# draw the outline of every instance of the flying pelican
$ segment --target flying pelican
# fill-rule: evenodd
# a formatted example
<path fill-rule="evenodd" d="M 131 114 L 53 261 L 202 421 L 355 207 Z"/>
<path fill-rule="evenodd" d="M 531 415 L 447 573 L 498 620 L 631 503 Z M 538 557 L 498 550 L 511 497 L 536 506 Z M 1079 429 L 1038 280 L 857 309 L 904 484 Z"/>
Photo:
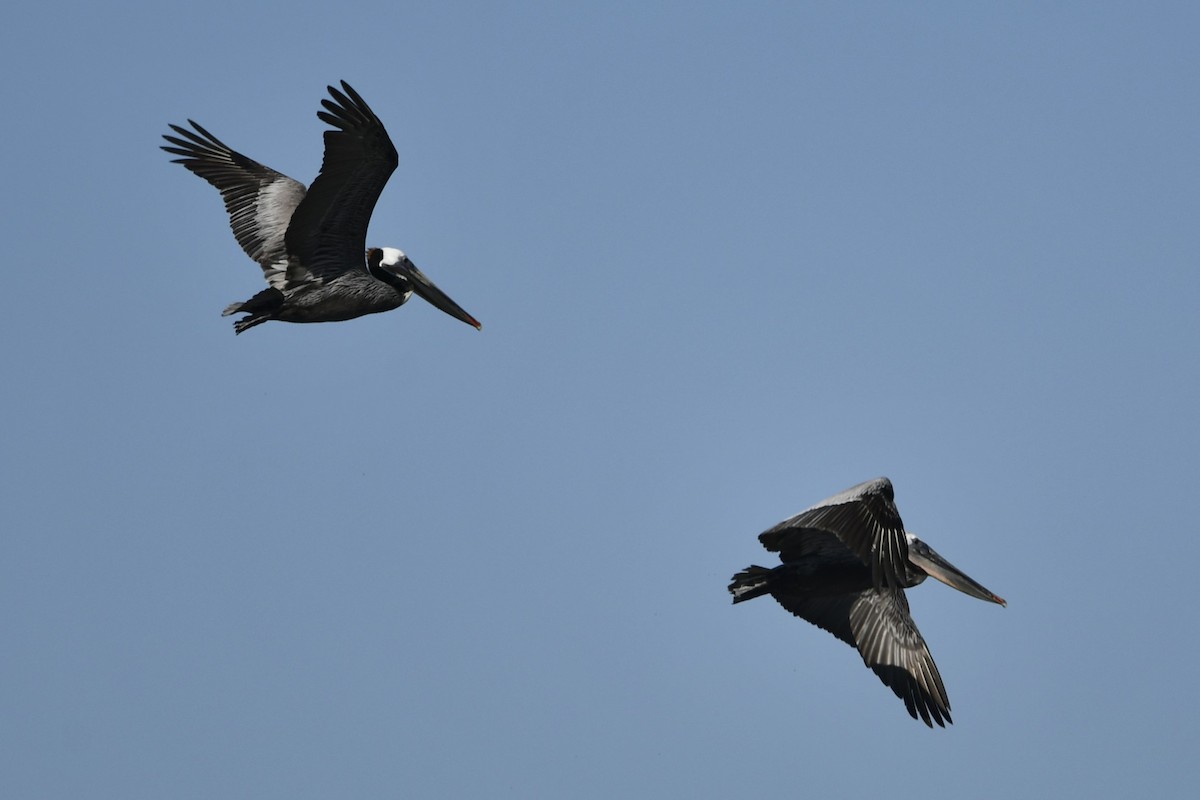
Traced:
<path fill-rule="evenodd" d="M 770 593 L 785 609 L 856 647 L 864 661 L 905 704 L 910 716 L 922 719 L 929 727 L 951 723 L 949 700 L 939 673 L 925 642 L 910 615 L 904 589 L 914 587 L 931 576 L 973 597 L 1007 606 L 1003 600 L 956 568 L 905 528 L 894 503 L 893 485 L 885 476 L 855 486 L 829 498 L 762 533 L 758 538 L 768 551 L 780 553 L 781 564 L 771 569 L 753 565 L 735 575 L 729 588 L 734 604 Z"/>
<path fill-rule="evenodd" d="M 342 91 L 328 87 L 332 100 L 324 99 L 318 117 L 336 129 L 324 132 L 325 153 L 320 172 L 307 192 L 304 185 L 229 148 L 200 125 L 189 119 L 194 131 L 170 124 L 177 136 L 163 135 L 170 145 L 161 149 L 183 158 L 173 160 L 213 185 L 223 196 L 234 235 L 246 253 L 261 266 L 269 287 L 244 302 L 230 304 L 222 314 L 248 313 L 234 324 L 236 334 L 267 321 L 308 322 L 341 321 L 398 308 L 415 292 L 440 310 L 480 330 L 482 325 L 434 285 L 399 248 L 365 248 L 367 226 L 382 189 L 399 162 L 397 152 L 384 127 L 360 95 L 343 80 Z"/>

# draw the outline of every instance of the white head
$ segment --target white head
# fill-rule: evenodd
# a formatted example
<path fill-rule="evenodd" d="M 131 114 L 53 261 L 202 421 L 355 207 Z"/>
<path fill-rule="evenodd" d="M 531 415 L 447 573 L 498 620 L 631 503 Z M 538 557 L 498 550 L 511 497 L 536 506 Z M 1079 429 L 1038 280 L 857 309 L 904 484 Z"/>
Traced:
<path fill-rule="evenodd" d="M 404 252 L 397 248 L 385 247 L 381 250 L 383 254 L 381 264 L 385 266 L 394 266 L 407 260 L 407 256 Z"/>

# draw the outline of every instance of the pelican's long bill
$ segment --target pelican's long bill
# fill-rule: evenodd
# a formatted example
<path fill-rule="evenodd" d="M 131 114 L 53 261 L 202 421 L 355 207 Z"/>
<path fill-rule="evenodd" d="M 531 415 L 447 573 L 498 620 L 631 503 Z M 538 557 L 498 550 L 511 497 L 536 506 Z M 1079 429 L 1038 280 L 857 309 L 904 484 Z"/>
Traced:
<path fill-rule="evenodd" d="M 909 560 L 929 575 L 954 588 L 976 598 L 1006 606 L 1006 601 L 985 588 L 942 557 L 932 548 L 921 540 L 912 537 L 909 542 Z"/>
<path fill-rule="evenodd" d="M 434 284 L 406 255 L 392 261 L 386 260 L 381 264 L 382 268 L 390 270 L 408 281 L 414 292 L 435 307 L 447 314 L 480 330 L 481 324 Z M 390 248 L 384 248 L 386 254 Z"/>
<path fill-rule="evenodd" d="M 412 283 L 414 291 L 425 300 L 442 311 L 480 330 L 482 325 L 434 284 L 409 260 L 405 259 L 400 265 L 400 269 L 405 270 Z"/>

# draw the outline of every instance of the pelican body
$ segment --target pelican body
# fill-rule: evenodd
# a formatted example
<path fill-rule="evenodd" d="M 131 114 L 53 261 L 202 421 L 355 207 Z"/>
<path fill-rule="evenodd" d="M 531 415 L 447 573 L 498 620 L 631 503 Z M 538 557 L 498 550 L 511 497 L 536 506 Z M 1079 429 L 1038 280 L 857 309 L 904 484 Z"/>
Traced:
<path fill-rule="evenodd" d="M 782 564 L 773 568 L 751 566 L 734 576 L 728 588 L 735 604 L 768 594 L 793 614 L 819 626 L 858 650 L 866 665 L 904 702 L 909 714 L 930 726 L 951 723 L 949 701 L 940 675 L 925 642 L 912 619 L 904 590 L 916 586 L 931 576 L 971 596 L 1003 606 L 1007 603 L 948 562 L 929 546 L 905 529 L 894 502 L 894 489 L 888 478 L 880 478 L 852 487 L 784 521 L 758 536 L 766 550 L 779 553 Z"/>
<path fill-rule="evenodd" d="M 224 199 L 233 233 L 245 252 L 260 265 L 269 287 L 246 301 L 229 305 L 222 315 L 247 314 L 234 324 L 236 334 L 270 320 L 299 323 L 341 321 L 398 308 L 415 292 L 440 310 L 478 329 L 482 325 L 433 284 L 400 249 L 365 247 L 367 226 L 382 189 L 399 162 L 397 152 L 380 120 L 353 88 L 343 81 L 341 91 L 331 86 L 318 117 L 335 128 L 324 133 L 325 152 L 321 170 L 310 188 L 233 150 L 191 119 L 192 130 L 170 124 L 177 136 L 163 135 L 170 145 L 161 149 L 182 157 L 174 160 L 218 189 Z"/>

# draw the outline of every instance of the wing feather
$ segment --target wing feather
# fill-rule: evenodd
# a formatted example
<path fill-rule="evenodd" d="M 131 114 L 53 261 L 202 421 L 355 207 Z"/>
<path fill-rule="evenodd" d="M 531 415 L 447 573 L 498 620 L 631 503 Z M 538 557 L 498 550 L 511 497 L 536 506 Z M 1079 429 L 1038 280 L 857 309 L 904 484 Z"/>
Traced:
<path fill-rule="evenodd" d="M 882 477 L 858 485 L 825 500 L 776 525 L 758 536 L 766 550 L 780 553 L 783 561 L 794 561 L 812 553 L 814 547 L 829 546 L 821 541 L 831 533 L 871 568 L 874 585 L 878 588 L 902 588 L 907 571 L 908 547 L 903 523 L 894 502 L 894 490 L 889 479 Z"/>
<path fill-rule="evenodd" d="M 865 662 L 894 693 L 903 700 L 910 714 L 915 718 L 919 717 L 931 728 L 934 722 L 942 726 L 951 721 L 949 701 L 940 675 L 924 640 L 912 619 L 904 592 L 900 590 L 868 590 L 858 594 L 850 609 L 849 620 L 859 650 Z"/>
<path fill-rule="evenodd" d="M 195 131 L 171 124 L 170 128 L 179 136 L 163 135 L 172 146 L 162 146 L 163 151 L 182 157 L 173 160 L 213 185 L 222 195 L 235 238 L 246 253 L 262 267 L 267 282 L 273 287 L 282 290 L 286 284 L 287 256 L 285 238 L 292 215 L 305 197 L 304 185 L 231 149 L 193 120 L 188 120 Z"/>
<path fill-rule="evenodd" d="M 899 590 L 871 590 L 835 595 L 815 596 L 779 589 L 771 593 L 781 605 L 795 615 L 827 631 L 858 650 L 864 662 L 904 703 L 910 715 L 923 721 L 929 726 L 951 724 L 950 705 L 940 674 L 922 637 L 912 620 L 904 592 Z"/>
<path fill-rule="evenodd" d="M 382 123 L 357 92 L 342 80 L 342 92 L 332 86 L 327 87 L 332 99 L 323 99 L 319 118 L 335 128 L 324 133 L 325 152 L 321 170 L 293 215 L 286 239 L 287 249 L 294 256 L 288 276 L 289 280 L 330 279 L 355 268 L 365 270 L 366 232 L 373 209 L 390 176 L 398 164 L 398 154 Z"/>

